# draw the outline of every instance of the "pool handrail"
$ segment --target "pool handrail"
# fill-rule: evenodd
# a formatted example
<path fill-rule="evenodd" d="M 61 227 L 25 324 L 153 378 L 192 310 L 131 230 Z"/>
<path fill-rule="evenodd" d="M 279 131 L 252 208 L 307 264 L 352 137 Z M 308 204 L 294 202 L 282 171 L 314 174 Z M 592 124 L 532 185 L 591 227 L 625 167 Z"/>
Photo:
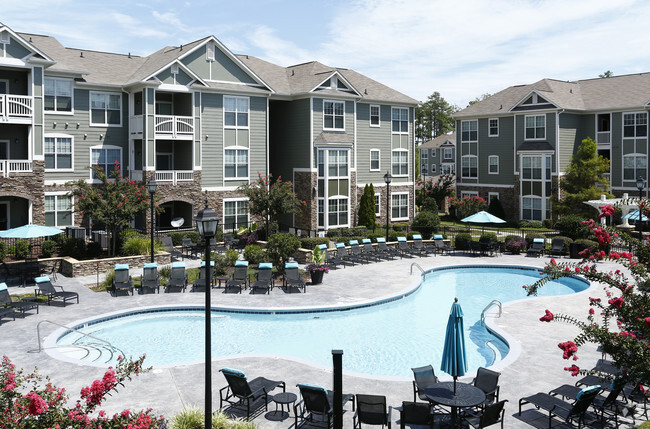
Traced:
<path fill-rule="evenodd" d="M 107 344 L 112 348 L 115 347 L 108 341 L 83 332 L 73 328 L 46 319 L 39 322 L 38 321 L 37 328 L 38 350 L 39 354 L 42 350 L 42 344 L 40 332 L 40 325 L 45 322 L 50 323 L 77 333 L 83 336 L 89 337 Z"/>
<path fill-rule="evenodd" d="M 414 262 L 411 265 L 410 270 L 410 274 L 414 273 L 413 272 L 413 266 L 415 266 L 423 273 L 421 274 L 425 274 L 425 272 L 421 266 L 418 263 Z"/>
<path fill-rule="evenodd" d="M 485 319 L 485 315 L 486 311 L 492 307 L 493 305 L 497 305 L 498 307 L 499 312 L 498 313 L 498 317 L 502 317 L 502 304 L 498 299 L 494 299 L 484 308 L 481 314 L 481 324 L 484 325 Z"/>

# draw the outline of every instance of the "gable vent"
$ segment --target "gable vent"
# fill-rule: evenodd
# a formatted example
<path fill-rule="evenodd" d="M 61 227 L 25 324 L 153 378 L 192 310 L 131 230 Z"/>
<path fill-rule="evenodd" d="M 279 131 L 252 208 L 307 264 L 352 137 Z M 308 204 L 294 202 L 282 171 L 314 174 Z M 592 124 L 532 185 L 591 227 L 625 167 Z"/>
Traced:
<path fill-rule="evenodd" d="M 206 49 L 206 60 L 210 61 L 214 61 L 215 59 L 215 45 L 212 43 L 208 43 Z"/>
<path fill-rule="evenodd" d="M 179 66 L 177 64 L 173 64 L 172 66 L 171 64 L 171 73 L 175 75 L 179 73 Z"/>
<path fill-rule="evenodd" d="M 9 44 L 10 42 L 10 36 L 8 32 L 4 32 L 0 33 L 0 43 L 5 44 Z"/>

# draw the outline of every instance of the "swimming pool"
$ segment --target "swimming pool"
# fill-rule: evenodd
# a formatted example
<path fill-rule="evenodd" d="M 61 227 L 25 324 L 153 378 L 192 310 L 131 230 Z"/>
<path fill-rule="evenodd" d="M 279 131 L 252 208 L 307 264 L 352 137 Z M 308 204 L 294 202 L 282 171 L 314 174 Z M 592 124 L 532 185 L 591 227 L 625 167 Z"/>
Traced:
<path fill-rule="evenodd" d="M 530 284 L 540 277 L 539 268 L 476 266 L 438 268 L 427 272 L 421 285 L 402 298 L 356 308 L 297 311 L 248 312 L 244 309 L 213 309 L 212 324 L 212 354 L 215 359 L 248 355 L 279 356 L 303 360 L 321 366 L 331 365 L 331 349 L 344 349 L 344 369 L 351 372 L 380 376 L 411 376 L 410 368 L 431 363 L 439 367 L 448 315 L 454 297 L 458 297 L 464 311 L 469 371 L 488 365 L 508 352 L 508 345 L 488 332 L 480 323 L 481 310 L 494 298 L 504 302 L 527 298 L 522 285 Z M 146 352 L 148 365 L 159 367 L 201 362 L 204 354 L 203 347 L 204 320 L 202 307 L 186 308 L 168 308 L 142 309 L 135 312 L 80 323 L 76 328 L 109 342 L 119 349 L 113 359 L 119 354 L 136 356 Z M 573 293 L 589 288 L 588 282 L 578 278 L 564 278 L 550 283 L 539 292 L 545 296 Z M 57 345 L 88 344 L 96 340 L 71 332 L 58 338 Z"/>

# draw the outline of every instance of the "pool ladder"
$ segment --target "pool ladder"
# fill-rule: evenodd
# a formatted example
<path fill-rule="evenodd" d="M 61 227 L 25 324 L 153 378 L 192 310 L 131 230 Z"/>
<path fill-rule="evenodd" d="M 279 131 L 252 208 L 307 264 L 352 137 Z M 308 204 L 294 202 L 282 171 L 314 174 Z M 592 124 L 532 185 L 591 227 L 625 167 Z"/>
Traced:
<path fill-rule="evenodd" d="M 411 265 L 410 270 L 410 274 L 413 274 L 413 268 L 414 266 L 418 268 L 422 273 L 423 274 L 425 274 L 425 272 L 421 266 L 417 263 L 413 262 Z"/>
<path fill-rule="evenodd" d="M 495 305 L 498 306 L 499 311 L 498 313 L 498 317 L 501 317 L 502 313 L 502 304 L 499 300 L 495 299 L 494 299 L 484 308 L 481 314 L 481 324 L 484 325 L 485 318 L 485 314 L 491 307 Z"/>
<path fill-rule="evenodd" d="M 83 336 L 86 336 L 96 340 L 108 344 L 112 348 L 114 348 L 112 344 L 105 340 L 101 339 L 89 334 L 82 332 L 78 330 L 58 323 L 48 320 L 41 320 L 37 325 L 38 352 L 40 353 L 42 350 L 42 344 L 40 332 L 40 325 L 43 323 L 50 323 L 77 333 Z"/>

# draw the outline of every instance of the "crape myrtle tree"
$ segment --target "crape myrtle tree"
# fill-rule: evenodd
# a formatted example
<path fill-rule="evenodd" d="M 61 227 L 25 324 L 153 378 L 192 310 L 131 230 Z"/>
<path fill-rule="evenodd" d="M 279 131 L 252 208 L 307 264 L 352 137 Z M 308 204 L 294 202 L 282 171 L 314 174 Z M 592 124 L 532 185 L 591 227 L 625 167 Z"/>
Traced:
<path fill-rule="evenodd" d="M 97 165 L 92 167 L 95 177 L 100 183 L 92 184 L 83 179 L 67 183 L 66 186 L 75 188 L 67 195 L 74 196 L 74 210 L 83 216 L 90 217 L 94 222 L 104 224 L 111 234 L 111 246 L 109 246 L 109 255 L 116 255 L 117 232 L 121 228 L 129 226 L 137 214 L 150 209 L 150 201 L 149 194 L 145 186 L 122 176 L 119 162 L 115 161 L 113 170 L 107 175 L 103 168 Z M 159 214 L 162 210 L 156 205 L 155 211 Z"/>
<path fill-rule="evenodd" d="M 544 269 L 545 277 L 531 285 L 525 286 L 529 295 L 533 295 L 550 280 L 575 274 L 579 274 L 591 281 L 604 285 L 606 298 L 589 297 L 583 317 L 566 314 L 553 314 L 548 308 L 540 319 L 544 322 L 563 322 L 577 326 L 581 332 L 571 340 L 565 339 L 557 345 L 569 363 L 564 369 L 575 375 L 584 375 L 593 372 L 579 366 L 578 358 L 580 347 L 588 343 L 595 343 L 617 364 L 625 381 L 635 383 L 642 392 L 650 383 L 650 277 L 648 269 L 650 262 L 650 244 L 647 240 L 641 241 L 620 232 L 615 228 L 604 227 L 592 220 L 584 222 L 592 232 L 599 244 L 599 248 L 581 251 L 582 261 L 567 263 L 558 263 L 553 258 Z M 600 269 L 598 261 L 611 261 L 621 265 L 621 269 L 606 271 Z M 632 249 L 632 252 L 607 251 L 613 241 L 618 241 L 623 247 Z M 611 206 L 602 206 L 600 217 L 613 215 L 615 209 Z M 646 204 L 641 204 L 644 215 L 650 215 L 650 210 Z M 612 375 L 599 374 L 607 379 Z"/>
<path fill-rule="evenodd" d="M 249 199 L 249 213 L 264 219 L 267 238 L 268 240 L 270 229 L 270 223 L 278 220 L 278 217 L 285 214 L 298 214 L 301 209 L 306 203 L 298 198 L 293 189 L 292 181 L 282 181 L 281 176 L 273 181 L 272 175 L 264 176 L 258 173 L 258 180 L 241 186 L 237 189 Z"/>
<path fill-rule="evenodd" d="M 443 206 L 446 199 L 454 195 L 454 176 L 449 174 L 444 174 L 439 176 L 435 182 L 433 178 L 421 181 L 416 181 L 417 188 L 416 193 L 416 204 L 425 210 L 431 210 L 429 200 L 435 201 L 438 207 Z"/>

